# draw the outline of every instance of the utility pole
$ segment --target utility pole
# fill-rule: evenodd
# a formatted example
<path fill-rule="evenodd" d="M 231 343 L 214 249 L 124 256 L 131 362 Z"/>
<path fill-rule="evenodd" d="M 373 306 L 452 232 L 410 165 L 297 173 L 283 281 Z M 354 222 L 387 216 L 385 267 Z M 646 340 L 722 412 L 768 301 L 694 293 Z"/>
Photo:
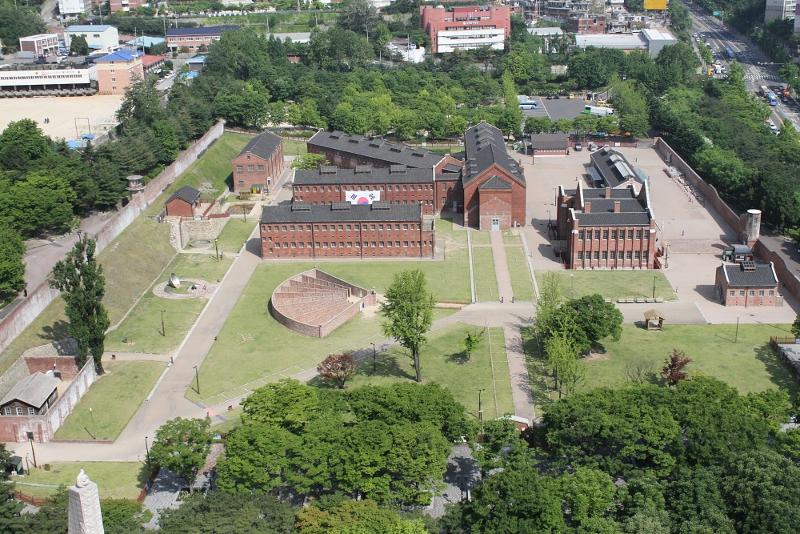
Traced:
<path fill-rule="evenodd" d="M 373 353 L 373 376 L 376 372 L 376 347 L 374 342 L 369 343 L 372 345 Z"/>
<path fill-rule="evenodd" d="M 34 433 L 29 431 L 28 430 L 27 435 L 30 444 L 33 457 L 33 461 L 34 467 L 38 467 L 37 460 L 36 462 L 35 450 L 33 444 Z"/>
<path fill-rule="evenodd" d="M 148 467 L 150 464 L 150 460 L 148 442 L 148 436 L 145 436 L 144 438 L 145 440 L 146 456 L 146 460 Z"/>
<path fill-rule="evenodd" d="M 198 396 L 200 393 L 199 377 L 198 370 L 198 366 L 194 365 L 193 368 L 195 372 L 196 378 L 196 389 Z"/>
<path fill-rule="evenodd" d="M 656 275 L 654 275 L 653 278 L 653 286 L 652 297 L 655 298 L 656 294 Z"/>

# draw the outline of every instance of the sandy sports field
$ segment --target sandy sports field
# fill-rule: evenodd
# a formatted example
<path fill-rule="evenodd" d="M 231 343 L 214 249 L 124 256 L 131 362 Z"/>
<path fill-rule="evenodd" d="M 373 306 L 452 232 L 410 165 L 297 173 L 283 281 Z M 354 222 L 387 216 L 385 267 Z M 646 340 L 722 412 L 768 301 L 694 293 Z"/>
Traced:
<path fill-rule="evenodd" d="M 116 125 L 116 113 L 123 99 L 123 95 L 97 95 L 93 96 L 69 97 L 50 97 L 4 98 L 0 99 L 0 130 L 4 129 L 8 123 L 25 118 L 29 118 L 37 122 L 45 134 L 53 138 L 74 139 L 85 133 L 102 134 Z M 45 118 L 49 118 L 49 123 L 45 125 Z"/>

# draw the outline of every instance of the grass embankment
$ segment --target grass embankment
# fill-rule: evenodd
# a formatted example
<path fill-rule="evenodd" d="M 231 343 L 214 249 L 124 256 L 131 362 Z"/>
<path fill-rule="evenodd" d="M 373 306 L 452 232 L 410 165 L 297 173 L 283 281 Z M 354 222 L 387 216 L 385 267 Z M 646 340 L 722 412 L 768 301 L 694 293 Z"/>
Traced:
<path fill-rule="evenodd" d="M 573 270 L 569 272 L 558 271 L 554 273 L 559 277 L 562 293 L 567 298 L 577 298 L 591 294 L 599 294 L 609 299 L 628 298 L 653 298 L 653 289 L 655 283 L 655 297 L 659 297 L 665 300 L 673 300 L 677 297 L 663 273 L 658 271 L 646 270 L 633 271 L 629 270 Z M 536 272 L 537 282 L 541 287 L 546 272 Z"/>
<path fill-rule="evenodd" d="M 21 477 L 13 476 L 12 480 L 15 484 L 15 488 L 25 494 L 36 497 L 47 497 L 56 492 L 59 486 L 73 486 L 79 472 L 82 468 L 93 482 L 97 483 L 101 499 L 123 499 L 136 500 L 143 486 L 139 479 L 143 464 L 136 462 L 66 462 L 50 464 L 50 471 L 40 468 L 31 470 L 28 475 Z"/>

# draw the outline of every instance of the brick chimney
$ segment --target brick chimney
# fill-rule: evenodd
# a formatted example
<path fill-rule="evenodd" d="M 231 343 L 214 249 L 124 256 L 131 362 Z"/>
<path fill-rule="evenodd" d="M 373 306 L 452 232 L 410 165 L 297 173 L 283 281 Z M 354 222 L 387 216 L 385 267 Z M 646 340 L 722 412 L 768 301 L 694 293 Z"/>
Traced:
<path fill-rule="evenodd" d="M 621 209 L 621 203 L 619 200 L 615 200 L 613 203 L 613 212 L 616 213 L 620 213 Z"/>
<path fill-rule="evenodd" d="M 586 213 L 591 213 L 591 202 L 587 201 L 584 202 L 584 207 L 583 212 Z"/>
<path fill-rule="evenodd" d="M 612 188 L 609 186 L 608 185 L 605 189 L 605 197 L 606 199 L 610 199 L 612 196 L 612 192 L 611 194 Z"/>

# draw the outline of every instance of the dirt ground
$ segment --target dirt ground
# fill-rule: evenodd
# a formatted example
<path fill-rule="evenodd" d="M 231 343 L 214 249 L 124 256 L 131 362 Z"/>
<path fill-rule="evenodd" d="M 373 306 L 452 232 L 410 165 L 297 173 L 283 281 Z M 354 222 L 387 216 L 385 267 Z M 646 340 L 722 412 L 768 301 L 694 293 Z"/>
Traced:
<path fill-rule="evenodd" d="M 0 99 L 0 130 L 4 129 L 8 123 L 25 118 L 29 118 L 37 122 L 45 134 L 53 138 L 74 139 L 87 132 L 96 135 L 104 133 L 116 124 L 115 115 L 123 99 L 123 95 L 97 95 L 78 97 L 52 97 L 6 98 Z M 49 118 L 49 123 L 45 125 L 45 118 Z"/>
<path fill-rule="evenodd" d="M 705 206 L 702 198 L 695 197 L 690 191 L 666 174 L 664 163 L 653 149 L 649 148 L 618 148 L 634 166 L 640 167 L 649 177 L 650 198 L 657 225 L 657 235 L 659 247 L 665 242 L 669 244 L 670 253 L 668 267 L 663 271 L 678 296 L 680 303 L 696 308 L 709 323 L 735 323 L 738 317 L 742 322 L 788 323 L 793 321 L 800 306 L 787 295 L 783 306 L 751 308 L 727 307 L 718 303 L 715 297 L 715 269 L 722 263 L 721 254 L 725 244 L 736 242 L 736 235 L 714 210 Z M 555 217 L 554 198 L 558 184 L 573 189 L 577 180 L 584 178 L 585 167 L 589 162 L 589 151 L 579 152 L 572 151 L 569 156 L 538 157 L 534 165 L 530 156 L 514 155 L 522 160 L 527 182 L 527 206 L 528 224 L 525 231 L 534 269 L 538 271 L 559 270 L 564 267 L 556 260 L 546 230 L 548 219 Z"/>

